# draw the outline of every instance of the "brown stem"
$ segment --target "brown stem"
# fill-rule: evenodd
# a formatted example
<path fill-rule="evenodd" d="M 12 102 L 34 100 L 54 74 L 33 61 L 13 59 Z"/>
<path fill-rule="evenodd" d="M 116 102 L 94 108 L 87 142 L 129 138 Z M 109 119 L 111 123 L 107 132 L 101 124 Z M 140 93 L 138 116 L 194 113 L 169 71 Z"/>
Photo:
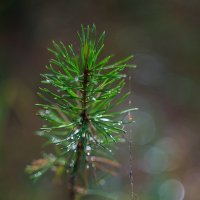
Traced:
<path fill-rule="evenodd" d="M 70 187 L 69 198 L 70 200 L 74 200 L 76 196 L 75 184 L 76 180 L 76 175 L 78 171 L 80 164 L 81 166 L 81 161 L 83 150 L 84 152 L 84 147 L 82 141 L 83 140 L 79 140 L 77 147 L 76 159 L 75 162 L 72 173 L 70 179 Z"/>
<path fill-rule="evenodd" d="M 81 137 L 79 141 L 78 142 L 76 150 L 76 158 L 73 169 L 70 179 L 70 185 L 69 200 L 75 200 L 76 196 L 76 185 L 75 187 L 76 181 L 76 176 L 79 169 L 82 163 L 82 161 L 84 150 L 84 137 Z M 83 111 L 81 114 L 81 119 L 82 117 L 81 123 L 82 123 L 81 125 L 88 123 L 87 108 L 86 109 L 87 101 L 87 90 L 86 92 L 88 81 L 88 75 L 89 73 L 87 63 L 87 55 L 85 58 L 85 63 L 86 63 L 84 71 L 83 89 L 82 98 L 82 105 Z"/>

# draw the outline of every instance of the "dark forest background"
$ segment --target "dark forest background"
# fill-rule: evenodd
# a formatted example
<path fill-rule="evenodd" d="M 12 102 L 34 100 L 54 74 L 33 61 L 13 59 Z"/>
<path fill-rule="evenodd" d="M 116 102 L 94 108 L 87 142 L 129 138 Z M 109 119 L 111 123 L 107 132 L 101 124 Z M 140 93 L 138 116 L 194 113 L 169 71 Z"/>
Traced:
<path fill-rule="evenodd" d="M 200 2 L 196 0 L 170 0 L 164 1 L 154 0 L 150 1 L 138 0 L 67 0 L 48 1 L 30 0 L 0 0 L 0 7 L 0 200 L 45 200 L 66 199 L 66 185 L 53 184 L 51 173 L 36 184 L 32 184 L 28 177 L 24 172 L 25 166 L 40 156 L 41 146 L 44 140 L 33 134 L 43 123 L 35 114 L 38 108 L 33 105 L 40 101 L 36 95 L 40 81 L 40 74 L 45 71 L 45 66 L 51 56 L 46 49 L 51 46 L 51 40 L 73 43 L 78 47 L 77 30 L 80 30 L 80 23 L 85 25 L 95 23 L 99 32 L 106 30 L 106 35 L 104 55 L 114 52 L 116 60 L 134 53 L 136 59 L 132 62 L 137 65 L 137 69 L 126 73 L 131 73 L 133 93 L 132 98 L 133 104 L 140 109 L 135 114 L 136 123 L 132 127 L 134 134 L 133 164 L 134 170 L 134 191 L 140 200 L 180 200 L 184 199 L 199 200 L 200 170 L 200 131 L 199 127 L 200 109 L 200 58 L 199 54 L 200 40 Z M 121 199 L 128 199 L 130 189 L 129 176 L 129 156 L 127 145 L 120 145 L 116 155 L 122 165 L 119 176 L 111 179 L 103 188 L 111 193 L 115 193 Z M 127 107 L 127 102 L 122 106 Z"/>

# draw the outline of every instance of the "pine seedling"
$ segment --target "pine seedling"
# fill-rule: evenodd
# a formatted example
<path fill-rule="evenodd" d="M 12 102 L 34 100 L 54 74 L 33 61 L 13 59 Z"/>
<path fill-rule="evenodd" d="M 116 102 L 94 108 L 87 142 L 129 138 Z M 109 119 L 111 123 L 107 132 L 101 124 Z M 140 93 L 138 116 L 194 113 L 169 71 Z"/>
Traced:
<path fill-rule="evenodd" d="M 116 111 L 116 109 L 126 98 L 130 94 L 119 95 L 125 84 L 125 74 L 123 74 L 123 70 L 128 67 L 135 67 L 126 63 L 134 56 L 130 56 L 112 64 L 110 64 L 111 55 L 100 60 L 100 56 L 104 47 L 104 41 L 105 31 L 98 37 L 96 33 L 95 25 L 91 26 L 81 27 L 81 32 L 77 34 L 80 42 L 80 49 L 77 54 L 72 45 L 67 46 L 60 42 L 53 42 L 53 49 L 48 50 L 54 55 L 47 67 L 48 72 L 41 75 L 43 78 L 42 83 L 49 87 L 41 87 L 38 95 L 43 99 L 44 103 L 36 104 L 42 109 L 37 113 L 40 117 L 47 121 L 36 134 L 47 139 L 47 144 L 55 146 L 55 152 L 51 154 L 44 154 L 42 158 L 34 161 L 31 165 L 27 166 L 26 170 L 34 181 L 38 180 L 42 175 L 50 169 L 55 171 L 56 176 L 64 175 L 68 175 L 69 189 L 69 195 L 68 199 L 73 200 L 80 194 L 84 195 L 95 194 L 101 195 L 104 193 L 93 190 L 93 184 L 97 184 L 109 174 L 115 175 L 114 169 L 118 168 L 119 164 L 115 161 L 112 155 L 112 150 L 117 142 L 121 141 L 124 136 L 124 122 L 122 116 L 136 108 L 131 108 L 121 111 Z M 94 180 L 90 181 L 94 174 Z M 96 172 L 101 170 L 101 173 Z"/>

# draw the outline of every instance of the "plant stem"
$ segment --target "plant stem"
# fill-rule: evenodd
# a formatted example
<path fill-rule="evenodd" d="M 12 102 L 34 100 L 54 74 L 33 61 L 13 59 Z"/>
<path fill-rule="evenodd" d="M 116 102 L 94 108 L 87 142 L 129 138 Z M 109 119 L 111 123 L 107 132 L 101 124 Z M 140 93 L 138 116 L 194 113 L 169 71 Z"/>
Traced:
<path fill-rule="evenodd" d="M 80 165 L 81 164 L 81 160 L 82 154 L 84 150 L 84 146 L 83 145 L 82 140 L 79 140 L 77 147 L 76 159 L 75 162 L 72 173 L 70 179 L 70 188 L 69 199 L 71 200 L 75 200 L 76 194 L 75 188 L 76 176 L 77 173 Z"/>
<path fill-rule="evenodd" d="M 76 185 L 76 176 L 79 169 L 81 165 L 82 158 L 84 153 L 84 138 L 82 135 L 80 139 L 78 142 L 76 149 L 76 158 L 73 169 L 70 179 L 70 186 L 69 199 L 71 200 L 75 200 L 76 196 L 75 183 Z M 81 126 L 82 126 L 87 123 L 88 123 L 88 119 L 86 107 L 87 103 L 87 90 L 86 92 L 88 81 L 88 73 L 87 60 L 87 56 L 85 60 L 85 64 L 86 63 L 84 70 L 83 90 L 82 95 L 82 105 L 83 111 L 81 114 L 81 118 L 82 118 L 81 122 Z"/>

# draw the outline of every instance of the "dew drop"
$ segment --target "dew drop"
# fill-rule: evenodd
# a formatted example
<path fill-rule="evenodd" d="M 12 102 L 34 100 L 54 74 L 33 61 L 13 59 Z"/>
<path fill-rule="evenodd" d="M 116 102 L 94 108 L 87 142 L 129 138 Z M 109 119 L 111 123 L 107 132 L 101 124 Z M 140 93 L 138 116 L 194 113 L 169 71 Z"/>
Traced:
<path fill-rule="evenodd" d="M 107 118 L 101 118 L 102 121 L 111 121 Z"/>
<path fill-rule="evenodd" d="M 74 82 L 76 82 L 80 79 L 76 76 L 74 80 L 76 81 Z"/>
<path fill-rule="evenodd" d="M 94 140 L 93 137 L 89 137 L 89 141 L 93 141 Z"/>
<path fill-rule="evenodd" d="M 43 111 L 40 111 L 39 114 L 43 117 L 45 115 Z M 44 125 L 43 127 L 45 127 Z"/>
<path fill-rule="evenodd" d="M 95 134 L 93 137 L 96 141 L 97 137 Z"/>
<path fill-rule="evenodd" d="M 94 160 L 95 162 L 95 157 L 93 155 L 91 158 L 92 163 Z"/>
<path fill-rule="evenodd" d="M 72 146 L 73 151 L 74 150 L 76 149 L 76 145 L 74 143 Z"/>
<path fill-rule="evenodd" d="M 49 110 L 45 110 L 45 114 L 50 114 L 50 111 Z"/>
<path fill-rule="evenodd" d="M 86 146 L 86 151 L 91 151 L 91 147 L 90 146 Z"/>
<path fill-rule="evenodd" d="M 74 162 L 73 161 L 68 165 L 71 167 L 75 166 L 74 165 Z"/>
<path fill-rule="evenodd" d="M 119 120 L 118 125 L 122 125 L 122 121 L 120 121 Z"/>
<path fill-rule="evenodd" d="M 75 134 L 77 134 L 79 131 L 79 129 L 76 129 L 74 133 Z"/>
<path fill-rule="evenodd" d="M 131 121 L 133 120 L 133 117 L 130 111 L 128 114 L 128 120 Z"/>

